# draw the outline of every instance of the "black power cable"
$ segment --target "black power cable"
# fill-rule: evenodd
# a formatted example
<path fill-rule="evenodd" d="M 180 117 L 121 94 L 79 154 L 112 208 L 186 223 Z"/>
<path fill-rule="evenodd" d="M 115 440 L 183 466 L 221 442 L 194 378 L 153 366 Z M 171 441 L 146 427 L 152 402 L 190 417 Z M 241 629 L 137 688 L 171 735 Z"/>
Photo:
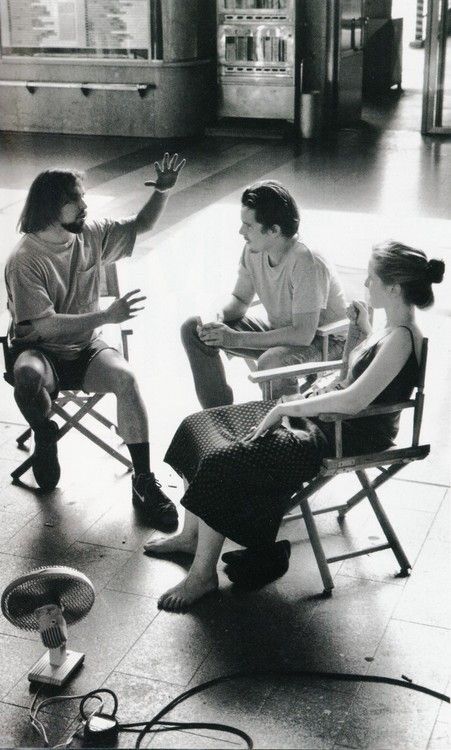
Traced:
<path fill-rule="evenodd" d="M 155 725 L 162 723 L 161 718 L 186 699 L 200 692 L 227 681 L 253 677 L 272 677 L 291 676 L 312 678 L 320 680 L 347 681 L 357 681 L 389 684 L 406 688 L 420 692 L 446 702 L 450 703 L 449 696 L 412 682 L 393 678 L 374 675 L 366 675 L 355 673 L 325 672 L 319 671 L 291 670 L 279 671 L 275 670 L 257 670 L 239 672 L 221 676 L 193 687 L 178 696 L 170 702 L 142 727 L 139 733 L 134 748 L 140 748 L 142 741 L 146 734 L 150 733 Z M 244 739 L 249 750 L 253 747 L 252 739 L 242 731 L 223 725 L 214 725 L 206 723 L 198 726 L 205 728 L 220 727 L 225 731 L 231 731 Z M 188 725 L 180 723 L 178 729 Z"/>
<path fill-rule="evenodd" d="M 117 695 L 110 688 L 99 688 L 84 695 L 79 706 L 79 713 L 85 724 L 84 736 L 89 743 L 110 745 L 120 731 L 133 732 L 140 731 L 137 727 L 144 727 L 145 733 L 156 732 L 179 731 L 183 729 L 208 729 L 225 732 L 236 735 L 244 740 L 249 750 L 253 747 L 252 739 L 243 731 L 232 726 L 220 723 L 200 722 L 179 722 L 169 721 L 165 722 L 157 721 L 152 722 L 159 725 L 157 729 L 146 729 L 147 722 L 143 721 L 134 723 L 119 723 L 116 718 L 118 703 Z M 113 711 L 107 712 L 102 709 L 101 713 L 95 712 L 87 716 L 85 707 L 88 701 L 94 698 L 100 699 L 101 693 L 111 696 L 113 700 Z"/>
<path fill-rule="evenodd" d="M 162 721 L 162 717 L 178 705 L 190 697 L 202 691 L 228 681 L 258 677 L 288 677 L 311 678 L 315 680 L 350 681 L 381 683 L 407 688 L 450 703 L 450 699 L 447 695 L 415 683 L 403 674 L 401 679 L 366 674 L 295 670 L 254 670 L 238 672 L 221 676 L 200 684 L 189 689 L 172 700 L 151 719 L 147 721 L 120 724 L 116 718 L 118 703 L 117 695 L 110 688 L 99 688 L 84 695 L 58 696 L 45 699 L 35 707 L 38 694 L 34 697 L 30 711 L 30 720 L 44 741 L 44 747 L 49 746 L 45 729 L 37 718 L 39 711 L 47 704 L 81 698 L 79 712 L 83 721 L 85 738 L 89 744 L 98 747 L 111 747 L 119 732 L 139 732 L 134 748 L 140 748 L 142 740 L 146 734 L 193 729 L 207 729 L 227 732 L 243 739 L 248 750 L 252 750 L 253 744 L 251 737 L 241 730 L 222 723 Z M 85 705 L 92 697 L 100 701 L 100 706 L 86 715 Z M 104 711 L 104 702 L 101 697 L 102 694 L 110 696 L 113 700 L 113 708 L 111 712 Z M 67 739 L 56 747 L 68 747 L 69 743 Z"/>

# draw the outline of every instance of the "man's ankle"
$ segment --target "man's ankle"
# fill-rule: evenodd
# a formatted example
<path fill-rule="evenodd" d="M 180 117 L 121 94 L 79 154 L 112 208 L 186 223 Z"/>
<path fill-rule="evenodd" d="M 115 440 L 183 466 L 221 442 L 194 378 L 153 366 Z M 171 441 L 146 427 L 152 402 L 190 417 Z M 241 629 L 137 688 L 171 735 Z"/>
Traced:
<path fill-rule="evenodd" d="M 150 475 L 150 448 L 148 440 L 138 443 L 127 443 L 127 447 L 129 451 L 132 461 L 135 478 L 141 475 Z"/>
<path fill-rule="evenodd" d="M 36 440 L 46 440 L 54 438 L 58 428 L 56 422 L 48 418 L 47 419 L 33 426 L 33 430 Z"/>

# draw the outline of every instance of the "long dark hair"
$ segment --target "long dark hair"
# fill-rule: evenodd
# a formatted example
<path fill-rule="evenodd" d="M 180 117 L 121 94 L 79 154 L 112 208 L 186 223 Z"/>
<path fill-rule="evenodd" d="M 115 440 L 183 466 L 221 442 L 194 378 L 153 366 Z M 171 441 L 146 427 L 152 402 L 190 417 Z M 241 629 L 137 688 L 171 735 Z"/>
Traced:
<path fill-rule="evenodd" d="M 267 230 L 276 225 L 280 226 L 282 234 L 288 238 L 292 238 L 298 231 L 300 220 L 298 208 L 294 199 L 286 188 L 276 181 L 269 180 L 259 182 L 250 186 L 243 192 L 241 200 L 242 205 L 255 210 L 255 219 Z"/>
<path fill-rule="evenodd" d="M 429 307 L 434 303 L 434 295 L 431 287 L 432 283 L 442 283 L 445 267 L 444 261 L 432 258 L 428 260 L 426 254 L 422 251 L 395 241 L 390 240 L 374 246 L 373 250 L 374 270 L 385 285 L 394 284 L 400 284 L 404 300 L 408 304 L 415 305 L 421 309 Z"/>
<path fill-rule="evenodd" d="M 37 232 L 45 229 L 57 221 L 63 206 L 68 202 L 73 199 L 77 182 L 83 180 L 83 175 L 79 172 L 73 170 L 59 169 L 50 169 L 42 172 L 35 178 L 29 190 L 24 207 L 22 211 L 17 225 L 20 232 L 26 233 Z"/>

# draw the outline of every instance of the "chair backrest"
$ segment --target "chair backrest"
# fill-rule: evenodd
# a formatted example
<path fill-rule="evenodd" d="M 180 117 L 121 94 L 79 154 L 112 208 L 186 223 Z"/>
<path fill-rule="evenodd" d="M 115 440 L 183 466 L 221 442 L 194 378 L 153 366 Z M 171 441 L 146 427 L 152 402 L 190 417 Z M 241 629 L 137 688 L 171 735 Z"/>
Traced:
<path fill-rule="evenodd" d="M 428 338 L 423 338 L 420 358 L 418 378 L 416 389 L 413 424 L 412 445 L 418 447 L 419 441 L 424 404 L 424 386 L 427 361 L 428 347 Z"/>
<path fill-rule="evenodd" d="M 411 451 L 419 446 L 419 442 L 424 404 L 424 387 L 428 348 L 428 339 L 424 338 L 422 342 L 417 381 L 414 387 L 416 392 L 414 396 L 407 401 L 370 406 L 352 417 L 354 419 L 391 413 L 400 413 L 406 409 L 413 409 L 413 427 L 411 444 L 410 448 L 390 449 L 386 455 L 402 454 L 404 450 Z M 324 461 L 325 465 L 331 466 L 338 460 L 341 466 L 353 467 L 356 462 L 355 457 L 343 458 L 342 423 L 344 415 L 339 413 L 322 415 L 323 420 L 335 423 L 335 457 L 331 459 L 327 457 Z M 360 460 L 361 464 L 368 459 L 372 462 L 372 456 L 377 454 L 363 454 Z"/>
<path fill-rule="evenodd" d="M 118 279 L 116 263 L 112 263 L 110 264 L 102 264 L 101 268 L 100 285 L 100 297 L 114 297 L 118 298 L 120 296 Z"/>

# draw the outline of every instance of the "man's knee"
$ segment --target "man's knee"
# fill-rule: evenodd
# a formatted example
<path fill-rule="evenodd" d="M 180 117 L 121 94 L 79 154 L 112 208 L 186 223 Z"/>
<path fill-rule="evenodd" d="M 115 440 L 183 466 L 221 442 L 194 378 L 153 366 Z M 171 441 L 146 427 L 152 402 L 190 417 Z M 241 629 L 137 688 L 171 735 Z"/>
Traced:
<path fill-rule="evenodd" d="M 14 385 L 16 394 L 28 398 L 35 396 L 43 386 L 43 374 L 39 367 L 34 366 L 30 363 L 24 363 L 20 364 L 16 363 L 14 370 Z"/>
<path fill-rule="evenodd" d="M 193 340 L 198 338 L 197 335 L 197 327 L 199 323 L 199 319 L 196 317 L 189 317 L 182 325 L 180 331 L 181 335 L 181 339 L 185 347 L 190 345 Z"/>
<path fill-rule="evenodd" d="M 261 354 L 257 361 L 257 366 L 258 372 L 283 366 L 288 364 L 287 359 L 290 352 L 289 348 L 281 346 L 279 347 L 272 347 Z"/>
<path fill-rule="evenodd" d="M 128 394 L 126 393 L 136 393 L 139 389 L 137 379 L 135 374 L 125 363 L 122 367 L 118 366 L 111 370 L 107 377 L 110 381 L 111 385 L 111 390 L 118 396 L 123 396 Z"/>

